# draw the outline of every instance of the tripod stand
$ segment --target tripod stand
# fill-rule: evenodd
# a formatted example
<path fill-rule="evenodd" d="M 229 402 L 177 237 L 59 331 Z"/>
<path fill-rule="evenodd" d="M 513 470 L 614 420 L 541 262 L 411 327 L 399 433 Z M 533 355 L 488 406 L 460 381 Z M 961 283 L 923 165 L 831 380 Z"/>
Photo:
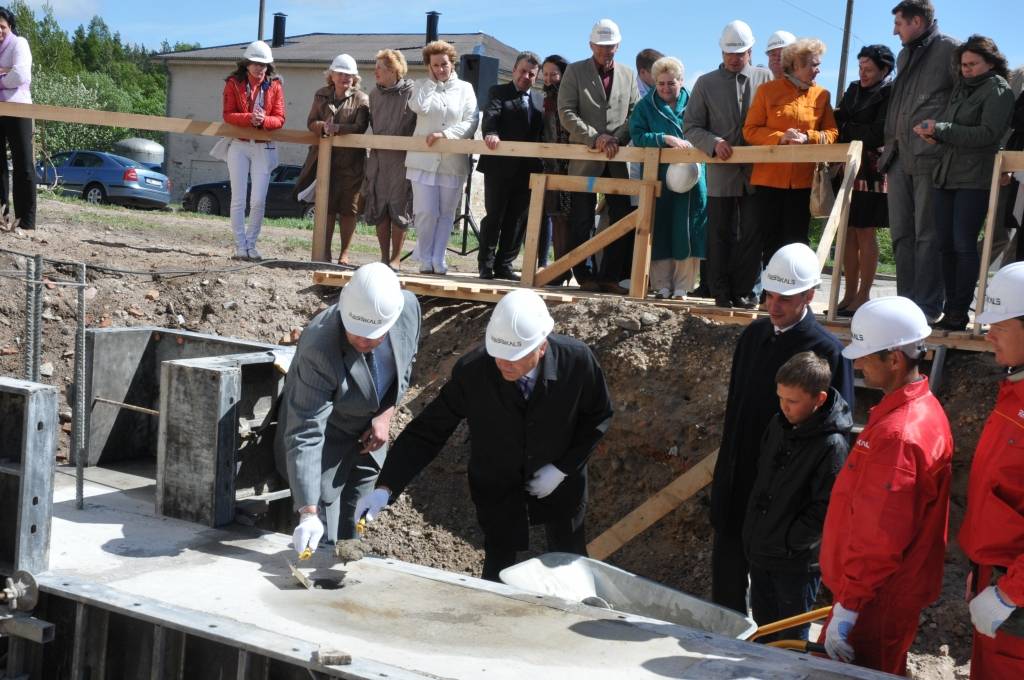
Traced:
<path fill-rule="evenodd" d="M 470 228 L 476 237 L 479 245 L 480 239 L 479 227 L 471 211 L 471 198 L 473 171 L 476 161 L 474 157 L 470 155 L 470 171 L 467 177 L 462 205 L 462 213 L 456 216 L 453 222 L 453 230 L 462 222 L 462 242 L 460 251 L 448 246 L 448 251 L 458 255 L 465 256 L 477 251 L 479 247 L 468 249 L 468 236 Z"/>

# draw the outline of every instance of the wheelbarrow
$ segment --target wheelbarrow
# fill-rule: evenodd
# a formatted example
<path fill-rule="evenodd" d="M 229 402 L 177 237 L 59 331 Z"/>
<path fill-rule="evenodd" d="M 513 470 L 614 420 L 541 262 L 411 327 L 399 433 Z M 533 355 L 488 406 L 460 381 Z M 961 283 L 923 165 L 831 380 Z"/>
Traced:
<path fill-rule="evenodd" d="M 634 614 L 703 631 L 750 641 L 813 621 L 826 618 L 832 607 L 826 607 L 759 627 L 751 618 L 730 609 L 713 604 L 600 561 L 573 554 L 554 552 L 530 559 L 502 570 L 499 576 L 503 583 L 531 593 L 550 596 L 625 613 Z M 800 640 L 782 640 L 767 643 L 771 646 L 805 652 L 825 653 L 822 645 Z"/>

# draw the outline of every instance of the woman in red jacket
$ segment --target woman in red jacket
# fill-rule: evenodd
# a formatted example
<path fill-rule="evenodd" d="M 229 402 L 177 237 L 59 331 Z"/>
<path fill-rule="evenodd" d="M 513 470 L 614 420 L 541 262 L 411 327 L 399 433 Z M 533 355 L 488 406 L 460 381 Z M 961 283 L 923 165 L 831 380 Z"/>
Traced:
<path fill-rule="evenodd" d="M 227 157 L 231 187 L 230 218 L 236 241 L 235 259 L 260 260 L 261 256 L 255 245 L 261 229 L 270 174 L 278 163 L 278 153 L 274 141 L 234 139 L 229 146 Z M 223 94 L 223 118 L 226 123 L 237 126 L 274 130 L 283 127 L 285 120 L 285 108 L 283 88 L 280 78 L 276 76 L 270 47 L 264 41 L 254 41 L 246 49 L 234 72 L 226 79 Z M 248 178 L 251 173 L 251 190 L 249 206 L 250 227 L 245 227 L 245 202 Z"/>

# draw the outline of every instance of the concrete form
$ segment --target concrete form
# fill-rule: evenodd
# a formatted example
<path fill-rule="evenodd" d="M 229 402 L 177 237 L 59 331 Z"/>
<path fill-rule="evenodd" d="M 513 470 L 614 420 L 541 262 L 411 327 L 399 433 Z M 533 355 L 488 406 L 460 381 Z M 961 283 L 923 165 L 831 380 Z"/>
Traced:
<path fill-rule="evenodd" d="M 61 626 L 62 635 L 47 647 L 26 643 L 23 670 L 32 677 L 205 678 L 276 678 L 323 677 L 366 678 L 647 678 L 883 678 L 882 674 L 665 623 L 518 591 L 512 587 L 387 559 L 364 558 L 341 572 L 322 555 L 315 556 L 312 578 L 341 579 L 344 587 L 333 590 L 307 590 L 294 583 L 284 560 L 294 558 L 286 536 L 249 529 L 216 530 L 151 514 L 153 483 L 144 477 L 92 468 L 87 471 L 85 511 L 75 510 L 72 477 L 59 472 L 54 509 L 54 551 L 51 571 L 38 577 L 44 596 L 36 614 Z M 351 655 L 348 665 L 324 666 L 313 660 L 315 653 L 329 651 Z"/>

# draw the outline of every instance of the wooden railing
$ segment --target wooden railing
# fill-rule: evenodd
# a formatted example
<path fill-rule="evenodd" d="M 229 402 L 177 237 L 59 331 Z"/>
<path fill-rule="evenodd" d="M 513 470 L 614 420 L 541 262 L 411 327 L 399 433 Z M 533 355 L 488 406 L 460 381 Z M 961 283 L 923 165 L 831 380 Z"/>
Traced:
<path fill-rule="evenodd" d="M 630 230 L 636 230 L 630 296 L 640 298 L 646 296 L 655 197 L 662 191 L 657 179 L 659 163 L 688 162 L 723 163 L 822 162 L 845 163 L 848 169 L 817 249 L 819 259 L 824 265 L 835 241 L 837 247 L 828 316 L 834 320 L 853 179 L 859 165 L 861 142 L 849 144 L 736 147 L 729 161 L 708 157 L 698 150 L 621 147 L 613 162 L 633 162 L 643 164 L 642 180 L 619 180 L 558 176 L 533 176 L 532 187 L 568 191 L 593 191 L 639 195 L 639 209 L 542 270 L 536 270 L 538 233 L 542 219 L 542 191 L 535 191 L 528 217 L 528 227 L 524 259 L 524 283 L 541 286 Z M 480 140 L 439 140 L 428 146 L 424 138 L 355 134 L 324 138 L 307 131 L 283 130 L 270 131 L 209 121 L 17 103 L 0 103 L 0 115 L 62 122 L 128 128 L 191 135 L 265 140 L 318 146 L 318 164 L 312 260 L 324 260 L 328 251 L 326 239 L 328 189 L 330 182 L 330 152 L 333 147 L 438 152 L 503 156 L 525 156 L 544 159 L 599 160 L 602 154 L 583 145 L 503 141 L 492 151 Z"/>
<path fill-rule="evenodd" d="M 997 154 L 990 183 L 990 192 L 979 275 L 977 294 L 976 317 L 983 311 L 986 301 L 985 297 L 988 281 L 988 274 L 992 252 L 992 242 L 996 219 L 998 215 L 998 205 L 1001 175 L 1010 172 L 1024 171 L 1024 151 L 1009 152 L 1004 151 Z M 979 333 L 982 325 L 975 320 L 974 327 L 975 333 Z M 1012 209 L 1012 202 L 1008 209 Z"/>

